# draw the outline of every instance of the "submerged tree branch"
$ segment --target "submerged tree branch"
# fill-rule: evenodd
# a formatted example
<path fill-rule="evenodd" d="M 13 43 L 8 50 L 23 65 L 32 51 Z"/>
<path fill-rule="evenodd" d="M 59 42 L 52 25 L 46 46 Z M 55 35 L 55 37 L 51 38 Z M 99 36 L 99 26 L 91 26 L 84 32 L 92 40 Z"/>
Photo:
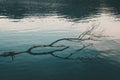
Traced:
<path fill-rule="evenodd" d="M 95 30 L 95 26 L 94 26 L 92 27 L 86 31 L 80 34 L 78 37 L 74 38 L 65 38 L 59 39 L 55 41 L 54 41 L 51 43 L 47 45 L 39 45 L 33 46 L 29 48 L 25 51 L 17 52 L 18 51 L 5 52 L 1 54 L 0 55 L 1 57 L 5 57 L 12 56 L 13 59 L 13 56 L 23 53 L 28 53 L 32 55 L 44 55 L 49 54 L 53 56 L 54 57 L 61 58 L 62 59 L 73 60 L 77 60 L 75 59 L 81 60 L 80 56 L 79 58 L 72 58 L 73 55 L 75 55 L 75 53 L 79 52 L 92 45 L 93 44 L 89 43 L 89 41 L 99 41 L 101 37 L 106 37 L 102 35 L 93 34 L 94 30 Z M 55 46 L 56 42 L 57 43 L 61 41 L 67 41 L 76 42 L 80 42 L 82 46 L 82 47 L 76 50 L 72 53 L 68 53 L 70 54 L 66 57 L 62 57 L 57 55 L 55 52 L 65 51 L 65 50 L 70 48 L 70 46 L 63 45 Z M 43 48 L 47 47 L 60 48 L 61 48 L 63 49 L 59 49 L 47 52 L 40 52 L 36 53 L 32 51 L 33 49 L 37 48 L 40 48 L 45 47 Z M 85 41 L 88 41 L 89 44 L 87 44 L 86 46 Z"/>

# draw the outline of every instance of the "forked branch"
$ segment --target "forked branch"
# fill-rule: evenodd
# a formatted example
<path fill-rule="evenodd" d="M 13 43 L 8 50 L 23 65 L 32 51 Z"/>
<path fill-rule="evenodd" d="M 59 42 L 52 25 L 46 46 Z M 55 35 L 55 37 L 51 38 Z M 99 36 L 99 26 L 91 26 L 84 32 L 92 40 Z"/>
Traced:
<path fill-rule="evenodd" d="M 44 55 L 49 54 L 53 56 L 54 57 L 60 58 L 63 59 L 71 60 L 78 59 L 78 58 L 72 58 L 73 55 L 75 55 L 75 53 L 79 52 L 92 45 L 94 45 L 89 42 L 92 41 L 99 41 L 101 37 L 106 37 L 103 35 L 98 35 L 93 33 L 96 27 L 94 26 L 92 27 L 86 31 L 85 31 L 78 36 L 79 37 L 71 38 L 65 38 L 59 39 L 55 41 L 54 41 L 51 43 L 47 45 L 39 45 L 33 46 L 29 48 L 25 51 L 18 52 L 16 51 L 5 52 L 1 54 L 0 55 L 1 57 L 5 57 L 12 56 L 13 59 L 13 56 L 23 53 L 28 53 L 32 55 Z M 66 41 L 77 42 L 81 43 L 82 47 L 76 50 L 72 53 L 69 53 L 69 55 L 65 57 L 58 56 L 56 53 L 56 52 L 65 51 L 65 50 L 70 48 L 72 46 L 61 45 L 55 46 L 56 42 L 57 43 L 61 41 Z M 59 48 L 61 48 L 56 50 L 45 52 L 40 52 L 36 53 L 32 50 L 38 48 L 44 48 L 42 47 L 46 48 L 45 47 Z M 85 44 L 86 40 L 88 43 L 89 44 Z M 79 60 L 81 60 L 80 57 L 79 58 Z"/>

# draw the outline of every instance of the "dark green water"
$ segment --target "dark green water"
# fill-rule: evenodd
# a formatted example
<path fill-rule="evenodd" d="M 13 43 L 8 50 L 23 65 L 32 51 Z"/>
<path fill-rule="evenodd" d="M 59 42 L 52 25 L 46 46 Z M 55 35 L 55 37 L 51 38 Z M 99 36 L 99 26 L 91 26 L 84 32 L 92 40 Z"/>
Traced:
<path fill-rule="evenodd" d="M 78 37 L 81 32 L 83 32 L 90 27 L 94 25 L 99 28 L 97 29 L 97 33 L 109 36 L 104 38 L 100 41 L 95 42 L 93 46 L 88 47 L 81 51 L 76 53 L 73 57 L 79 56 L 87 59 L 83 60 L 71 60 L 59 58 L 49 54 L 44 55 L 25 53 L 18 54 L 14 56 L 13 61 L 11 56 L 5 57 L 0 56 L 0 80 L 120 80 L 120 23 L 120 0 L 0 0 L 0 55 L 4 52 L 13 51 L 24 51 L 33 46 L 43 44 L 49 44 L 54 41 L 58 39 L 65 38 Z M 81 47 L 81 43 L 77 42 L 62 41 L 56 45 L 64 45 L 71 46 L 67 50 L 56 52 L 54 53 L 63 57 L 75 51 Z M 45 52 L 54 49 L 41 47 L 33 51 L 38 52 Z M 102 30 L 104 32 L 98 32 Z M 88 40 L 87 43 L 91 43 Z M 88 57 L 93 58 L 92 60 Z"/>

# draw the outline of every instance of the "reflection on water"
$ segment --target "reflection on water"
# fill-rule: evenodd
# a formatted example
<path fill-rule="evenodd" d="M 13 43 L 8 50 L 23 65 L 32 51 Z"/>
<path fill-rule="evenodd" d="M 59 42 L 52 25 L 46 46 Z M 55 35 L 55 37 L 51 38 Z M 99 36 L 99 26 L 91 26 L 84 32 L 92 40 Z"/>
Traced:
<path fill-rule="evenodd" d="M 103 1 L 99 0 L 83 0 L 85 1 L 81 0 L 66 0 L 68 1 L 60 0 L 35 0 L 37 1 L 31 0 L 20 0 L 22 1 L 16 0 L 11 0 L 13 1 L 5 0 L 1 0 L 0 3 L 0 15 L 7 16 L 9 18 L 17 19 L 21 19 L 25 17 L 34 16 L 44 17 L 46 16 L 53 15 L 57 15 L 65 18 L 72 19 L 79 19 L 91 16 L 92 15 L 98 14 L 98 9 L 101 7 L 109 7 L 111 12 L 113 12 L 113 14 L 118 15 L 119 15 L 119 0 L 101 0 Z"/>
<path fill-rule="evenodd" d="M 77 49 L 81 47 L 81 44 L 65 41 L 61 41 L 59 44 L 66 49 L 63 45 L 72 46 L 68 50 L 59 52 L 55 49 L 55 52 L 57 52 L 58 56 L 52 55 L 40 55 L 34 56 L 26 53 L 26 52 L 15 56 L 13 62 L 10 57 L 0 57 L 0 80 L 29 80 L 41 80 L 39 79 L 48 80 L 81 80 L 79 79 L 88 80 L 88 79 L 95 80 L 119 80 L 120 68 L 120 49 L 119 51 L 120 45 L 120 26 L 119 28 L 120 22 L 120 0 L 0 0 L 0 55 L 2 52 L 17 51 L 25 51 L 32 46 L 39 45 L 45 45 L 49 44 L 54 41 L 63 38 L 74 38 L 78 37 L 80 33 L 84 32 L 89 27 L 95 25 L 100 28 L 97 28 L 97 33 L 109 36 L 111 37 L 103 38 L 102 41 L 97 42 L 92 46 L 80 52 L 77 52 Z M 90 60 L 86 61 L 70 60 L 59 59 L 58 55 L 59 56 L 63 56 L 75 52 L 76 50 L 75 56 L 87 57 Z M 53 49 L 49 48 L 44 48 L 39 49 L 39 48 L 32 51 L 39 52 L 51 50 Z M 96 56 L 100 59 L 95 59 L 91 61 L 89 57 L 98 55 Z M 104 33 L 99 33 L 102 29 Z M 59 48 L 55 46 L 51 48 L 55 48 Z M 63 48 L 59 50 L 65 50 Z"/>
<path fill-rule="evenodd" d="M 19 19 L 23 18 L 27 16 L 35 16 L 44 17 L 48 15 L 48 16 L 51 15 L 59 15 L 59 16 L 61 15 L 66 18 L 71 19 L 77 18 L 78 19 L 86 17 L 92 14 L 96 14 L 97 12 L 98 7 L 100 7 L 100 1 L 98 0 L 96 3 L 96 0 L 88 0 L 90 1 L 86 0 L 85 1 L 81 0 L 70 0 L 66 1 L 62 0 L 36 0 L 38 1 L 30 0 L 20 0 L 22 1 L 16 0 L 11 0 L 13 1 L 6 0 L 8 1 L 1 1 L 0 12 L 0 14 L 6 16 L 10 18 Z M 94 3 L 94 5 L 92 4 L 88 4 L 90 3 Z"/>

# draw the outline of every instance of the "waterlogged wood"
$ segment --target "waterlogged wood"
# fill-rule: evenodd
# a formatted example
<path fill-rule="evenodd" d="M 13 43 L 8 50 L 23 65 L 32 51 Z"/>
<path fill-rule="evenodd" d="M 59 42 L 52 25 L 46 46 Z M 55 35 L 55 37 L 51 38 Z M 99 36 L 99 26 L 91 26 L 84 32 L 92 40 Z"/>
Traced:
<path fill-rule="evenodd" d="M 72 58 L 73 55 L 75 55 L 75 53 L 79 52 L 92 45 L 94 44 L 89 42 L 92 41 L 99 41 L 101 37 L 106 37 L 104 35 L 100 35 L 94 34 L 95 26 L 94 26 L 92 27 L 79 35 L 78 37 L 74 38 L 65 38 L 59 39 L 55 41 L 52 42 L 52 43 L 45 45 L 39 45 L 33 46 L 29 48 L 25 51 L 18 52 L 16 51 L 5 52 L 1 54 L 0 55 L 1 57 L 5 57 L 12 56 L 12 60 L 13 58 L 13 56 L 23 53 L 27 53 L 33 55 L 44 55 L 48 54 L 53 56 L 54 57 L 60 58 L 61 59 L 74 60 L 78 60 L 87 59 L 87 58 L 80 57 Z M 64 45 L 60 45 L 56 46 L 55 44 L 61 41 L 66 41 L 75 42 L 79 43 L 77 42 L 81 43 L 82 47 L 81 47 L 78 49 L 71 53 L 70 52 L 68 56 L 65 56 L 63 57 L 58 55 L 57 56 L 56 52 L 65 51 L 65 50 L 70 48 L 70 46 L 66 46 L 64 43 Z M 59 48 L 60 49 L 51 50 L 53 51 L 43 52 L 34 52 L 33 49 L 40 48 L 46 48 L 47 47 L 55 48 Z M 88 44 L 85 44 L 87 40 Z M 88 57 L 89 60 L 91 58 Z"/>

